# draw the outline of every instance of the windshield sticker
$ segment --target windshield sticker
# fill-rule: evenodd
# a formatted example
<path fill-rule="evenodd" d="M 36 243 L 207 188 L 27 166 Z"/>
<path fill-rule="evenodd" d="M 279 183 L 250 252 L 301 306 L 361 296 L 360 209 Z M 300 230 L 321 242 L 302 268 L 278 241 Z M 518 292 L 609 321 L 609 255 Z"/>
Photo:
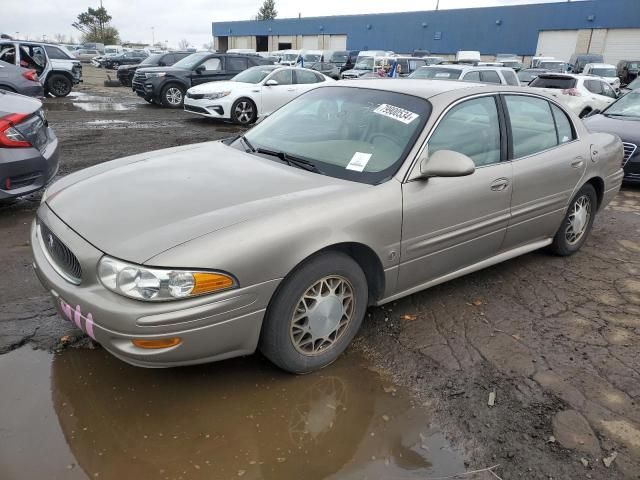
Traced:
<path fill-rule="evenodd" d="M 419 117 L 419 115 L 410 111 L 391 105 L 386 104 L 382 104 L 372 112 L 382 115 L 399 121 L 405 124 L 409 124 L 417 118 Z"/>
<path fill-rule="evenodd" d="M 359 172 L 363 171 L 368 163 L 372 155 L 368 153 L 356 152 L 349 163 L 346 167 L 347 170 L 351 170 Z"/>

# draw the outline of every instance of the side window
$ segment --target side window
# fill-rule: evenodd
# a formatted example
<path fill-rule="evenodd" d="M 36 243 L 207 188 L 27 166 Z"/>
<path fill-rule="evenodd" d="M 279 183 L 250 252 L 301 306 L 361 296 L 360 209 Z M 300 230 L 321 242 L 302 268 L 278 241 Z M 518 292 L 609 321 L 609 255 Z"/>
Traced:
<path fill-rule="evenodd" d="M 70 58 L 63 52 L 63 51 L 56 47 L 48 45 L 45 45 L 45 50 L 50 60 L 51 59 L 64 59 L 66 60 Z"/>
<path fill-rule="evenodd" d="M 473 71 L 466 74 L 465 75 L 463 79 L 465 81 L 476 82 L 480 82 L 480 72 L 478 71 Z"/>
<path fill-rule="evenodd" d="M 561 109 L 556 106 L 552 104 L 551 106 L 556 125 L 558 142 L 560 144 L 566 143 L 571 141 L 575 139 L 575 137 L 571 123 L 568 117 Z"/>
<path fill-rule="evenodd" d="M 515 72 L 514 72 L 507 70 L 503 70 L 502 73 L 504 78 L 508 85 L 513 86 L 519 86 L 519 83 L 517 78 Z"/>
<path fill-rule="evenodd" d="M 319 74 L 315 74 L 317 82 L 318 83 L 323 82 L 325 81 L 325 77 L 323 75 Z"/>
<path fill-rule="evenodd" d="M 486 71 L 481 71 L 480 74 L 480 80 L 485 83 L 488 83 L 501 84 L 502 82 L 497 72 L 488 70 Z"/>
<path fill-rule="evenodd" d="M 604 95 L 615 99 L 617 96 L 615 92 L 611 86 L 607 83 L 601 81 L 602 90 Z"/>
<path fill-rule="evenodd" d="M 269 79 L 269 80 L 273 80 L 277 81 L 279 85 L 290 85 L 293 83 L 292 76 L 292 69 L 286 69 L 273 73 Z"/>
<path fill-rule="evenodd" d="M 601 95 L 603 94 L 601 82 L 598 80 L 585 80 L 584 84 L 587 89 L 588 90 L 592 93 L 596 94 Z"/>
<path fill-rule="evenodd" d="M 0 48 L 0 60 L 4 61 L 11 64 L 15 65 L 16 61 L 16 51 L 14 45 L 2 45 Z"/>
<path fill-rule="evenodd" d="M 248 62 L 246 58 L 227 57 L 226 64 L 226 71 L 242 71 L 246 70 L 248 66 Z"/>
<path fill-rule="evenodd" d="M 207 60 L 200 65 L 204 67 L 205 71 L 209 71 L 213 72 L 216 71 L 220 71 L 222 68 L 222 63 L 220 59 L 220 58 L 215 57 Z"/>
<path fill-rule="evenodd" d="M 506 95 L 506 101 L 512 134 L 514 159 L 518 159 L 541 152 L 558 145 L 558 139 L 555 124 L 550 105 L 546 100 L 525 96 Z"/>
<path fill-rule="evenodd" d="M 477 166 L 491 165 L 500 162 L 501 154 L 500 129 L 497 107 L 494 97 L 483 97 L 463 102 L 451 109 L 442 120 L 428 142 L 429 154 L 441 150 L 452 150 L 466 155 L 473 159 Z"/>
<path fill-rule="evenodd" d="M 161 63 L 168 66 L 173 65 L 176 61 L 176 55 L 172 54 L 168 54 L 163 56 L 160 60 Z"/>
<path fill-rule="evenodd" d="M 303 69 L 296 69 L 295 73 L 296 77 L 295 84 L 307 84 L 318 83 L 318 79 L 315 73 L 311 71 Z"/>

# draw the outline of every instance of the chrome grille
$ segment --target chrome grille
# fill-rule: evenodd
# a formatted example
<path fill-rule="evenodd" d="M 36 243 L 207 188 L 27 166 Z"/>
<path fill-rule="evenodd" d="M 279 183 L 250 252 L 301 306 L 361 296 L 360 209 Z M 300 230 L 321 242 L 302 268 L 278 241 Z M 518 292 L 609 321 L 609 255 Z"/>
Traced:
<path fill-rule="evenodd" d="M 624 151 L 624 155 L 623 166 L 627 165 L 626 164 L 629 160 L 635 153 L 637 149 L 637 145 L 630 143 L 623 143 Z"/>
<path fill-rule="evenodd" d="M 39 223 L 40 242 L 48 260 L 56 271 L 59 274 L 66 280 L 74 284 L 80 284 L 82 276 L 82 270 L 79 261 L 67 246 L 59 240 L 57 236 L 51 232 L 45 224 Z"/>

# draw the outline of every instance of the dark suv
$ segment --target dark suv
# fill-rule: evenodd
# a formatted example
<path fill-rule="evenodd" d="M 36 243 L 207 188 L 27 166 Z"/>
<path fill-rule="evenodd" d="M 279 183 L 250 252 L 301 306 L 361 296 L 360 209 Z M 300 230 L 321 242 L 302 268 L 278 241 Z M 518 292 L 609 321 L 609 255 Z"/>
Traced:
<path fill-rule="evenodd" d="M 134 65 L 122 65 L 117 68 L 117 77 L 121 84 L 127 86 L 131 86 L 134 74 L 138 68 L 157 67 L 164 67 L 171 66 L 180 60 L 192 54 L 194 52 L 188 52 L 175 52 L 156 54 L 150 56 Z"/>
<path fill-rule="evenodd" d="M 229 79 L 250 67 L 262 65 L 270 65 L 274 63 L 256 55 L 228 54 L 205 52 L 191 54 L 179 61 L 171 67 L 161 67 L 139 68 L 134 75 L 132 87 L 135 92 L 149 102 L 157 103 L 170 108 L 182 108 L 185 91 L 193 86 L 209 82 Z"/>
<path fill-rule="evenodd" d="M 104 57 L 101 63 L 105 68 L 110 69 L 117 69 L 121 65 L 127 65 L 138 64 L 149 56 L 149 54 L 143 51 L 130 51 L 115 55 Z"/>
<path fill-rule="evenodd" d="M 631 61 L 629 60 L 621 60 L 617 66 L 617 75 L 620 79 L 622 85 L 626 85 L 630 83 L 635 80 L 638 76 L 640 71 L 640 60 Z"/>

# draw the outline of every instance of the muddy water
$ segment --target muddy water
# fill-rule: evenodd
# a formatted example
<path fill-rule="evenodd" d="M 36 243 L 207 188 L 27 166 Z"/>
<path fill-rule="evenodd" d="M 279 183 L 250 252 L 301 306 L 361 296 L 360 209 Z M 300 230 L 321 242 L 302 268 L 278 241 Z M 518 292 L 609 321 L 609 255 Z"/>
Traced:
<path fill-rule="evenodd" d="M 23 348 L 0 357 L 2 392 L 0 396 L 0 470 L 3 480 L 45 478 L 84 479 L 217 479 L 234 478 L 257 479 L 421 479 L 464 472 L 462 460 L 431 425 L 422 407 L 414 407 L 404 393 L 372 371 L 353 353 L 320 373 L 301 377 L 283 374 L 258 356 L 199 367 L 165 370 L 147 370 L 130 367 L 100 350 L 68 351 L 53 357 L 46 353 Z"/>

